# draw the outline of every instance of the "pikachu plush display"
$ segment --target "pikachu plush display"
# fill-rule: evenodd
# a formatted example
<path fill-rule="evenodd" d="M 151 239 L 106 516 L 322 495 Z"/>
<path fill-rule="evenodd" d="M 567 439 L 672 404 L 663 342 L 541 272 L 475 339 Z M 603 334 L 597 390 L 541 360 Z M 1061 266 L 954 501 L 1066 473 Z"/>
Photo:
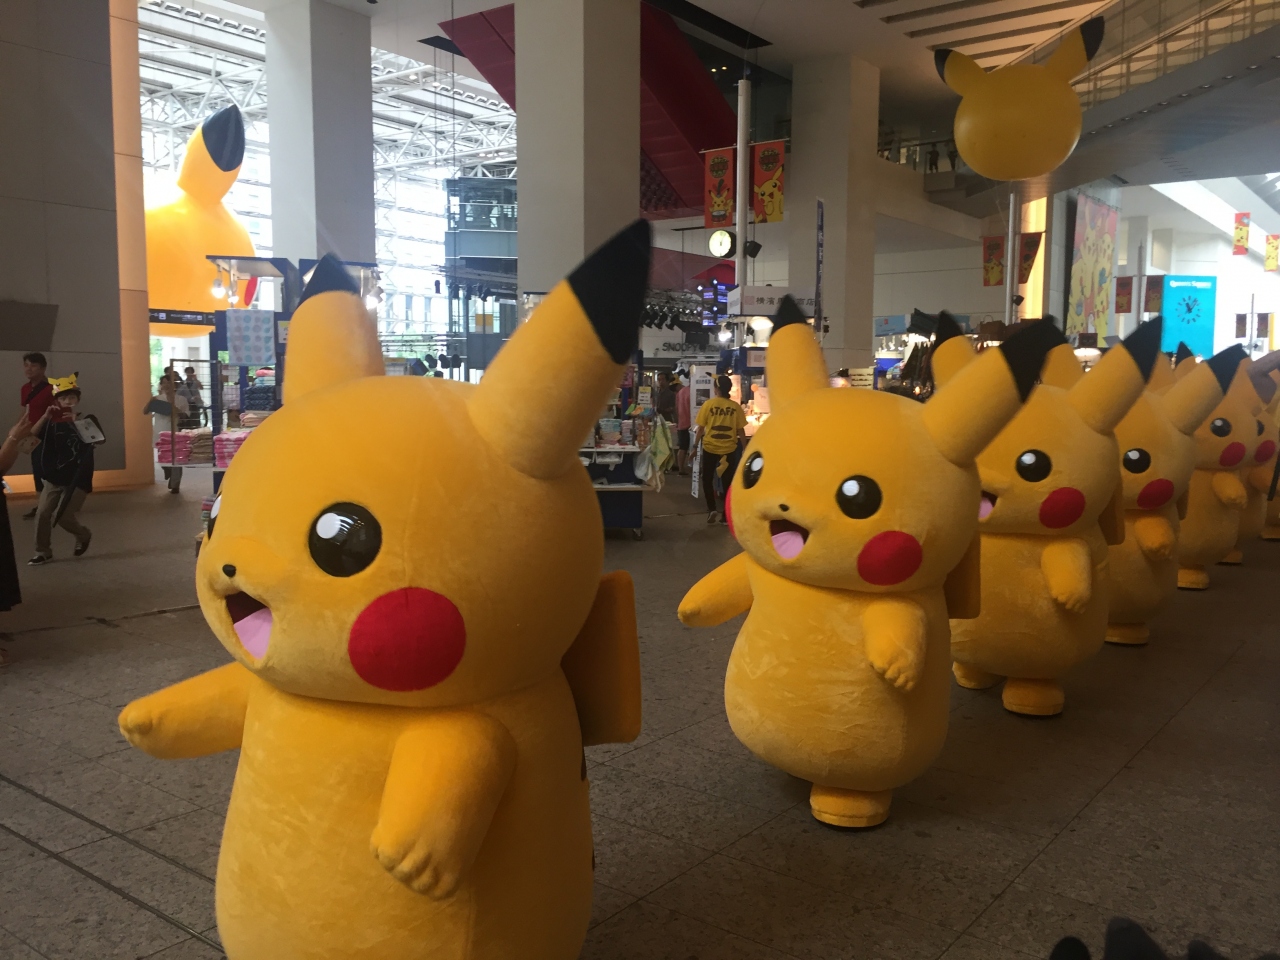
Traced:
<path fill-rule="evenodd" d="M 1249 360 L 1244 358 L 1238 365 L 1224 397 L 1195 432 L 1196 458 L 1178 541 L 1178 588 L 1202 591 L 1209 586 L 1208 566 L 1220 562 L 1230 554 L 1238 540 L 1242 515 L 1248 505 L 1248 491 L 1241 477 L 1259 447 L 1264 427 L 1259 419 L 1262 403 L 1248 376 Z M 1180 349 L 1175 375 L 1179 379 L 1190 376 L 1199 366 L 1189 350 Z"/>
<path fill-rule="evenodd" d="M 1118 541 L 1122 531 L 1118 499 L 1117 444 L 1112 432 L 1142 392 L 1158 355 L 1162 322 L 1158 319 L 1142 325 L 1101 360 L 1068 389 L 1042 381 L 1010 424 L 980 454 L 977 461 L 982 487 L 980 515 L 982 583 L 980 616 L 952 623 L 953 672 L 961 687 L 989 687 L 1006 678 L 1001 698 L 1007 711 L 1049 717 L 1063 710 L 1062 675 L 1100 650 L 1106 633 L 1108 540 Z M 957 337 L 935 351 L 934 376 L 943 385 L 963 373 L 972 354 L 967 342 Z"/>
<path fill-rule="evenodd" d="M 1124 541 L 1109 548 L 1110 600 L 1107 642 L 1136 645 L 1148 642 L 1148 621 L 1163 607 L 1177 588 L 1177 549 L 1181 514 L 1196 461 L 1195 431 L 1221 401 L 1245 352 L 1237 345 L 1218 354 L 1175 383 L 1171 365 L 1159 357 L 1146 390 L 1114 430 L 1118 445 L 1124 512 Z"/>
<path fill-rule="evenodd" d="M 1081 133 L 1082 113 L 1078 98 L 1070 83 L 1082 71 L 1100 47 L 1104 32 L 1104 18 L 1096 16 L 1068 34 L 1044 64 L 1014 63 L 987 74 L 971 57 L 950 49 L 935 50 L 935 65 L 944 82 L 962 97 L 952 126 L 957 150 L 972 170 L 989 179 L 1011 181 L 1043 176 L 1059 166 L 1072 153 Z"/>
<path fill-rule="evenodd" d="M 1258 443 L 1251 459 L 1242 471 L 1242 475 L 1247 493 L 1247 502 L 1241 514 L 1237 544 L 1222 562 L 1239 564 L 1243 559 L 1243 547 L 1245 543 L 1261 536 L 1269 523 L 1268 514 L 1273 502 L 1267 500 L 1275 473 L 1277 454 L 1277 405 L 1280 401 L 1280 396 L 1273 396 L 1257 415 L 1258 429 Z"/>
<path fill-rule="evenodd" d="M 725 681 L 725 709 L 736 736 L 763 760 L 811 783 L 811 813 L 821 822 L 844 827 L 868 827 L 887 819 L 893 790 L 921 774 L 939 753 L 945 737 L 949 704 L 949 618 L 976 614 L 978 477 L 973 458 L 1017 412 L 1034 382 L 1048 345 L 1041 330 L 1030 329 L 980 357 L 924 404 L 885 392 L 830 388 L 821 350 L 794 301 L 787 297 L 775 322 L 765 366 L 772 413 L 747 446 L 729 498 L 730 526 L 744 551 L 699 581 L 680 602 L 679 617 L 687 625 L 712 627 L 750 609 L 732 650 Z"/>
<path fill-rule="evenodd" d="M 284 406 L 251 435 L 227 471 L 197 564 L 197 592 L 206 619 L 235 662 L 133 702 L 120 715 L 120 728 L 131 743 L 160 759 L 241 750 L 221 847 L 216 895 L 219 932 L 229 960 L 574 960 L 590 917 L 593 861 L 584 744 L 628 741 L 640 731 L 639 670 L 633 592 L 627 574 L 602 575 L 603 533 L 597 498 L 575 453 L 634 351 L 648 275 L 649 228 L 642 220 L 607 243 L 558 285 L 498 354 L 478 386 L 431 378 L 384 377 L 380 347 L 354 284 L 336 260 L 321 260 L 292 321 Z M 575 371 L 547 388 L 548 363 Z M 318 449 L 332 451 L 327 461 L 299 474 Z"/>

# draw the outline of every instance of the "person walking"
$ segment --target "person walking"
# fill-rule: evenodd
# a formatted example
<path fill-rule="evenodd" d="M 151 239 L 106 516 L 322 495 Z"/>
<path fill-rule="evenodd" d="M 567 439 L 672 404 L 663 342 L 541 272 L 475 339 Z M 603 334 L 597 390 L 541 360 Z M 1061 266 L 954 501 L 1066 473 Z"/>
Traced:
<path fill-rule="evenodd" d="M 703 491 L 708 507 L 708 523 L 728 523 L 722 506 L 737 468 L 745 435 L 746 417 L 742 406 L 731 399 L 732 381 L 728 376 L 720 375 L 716 381 L 717 397 L 706 401 L 700 409 L 692 441 L 693 449 L 697 449 L 699 438 L 702 444 L 700 472 Z M 717 493 L 717 484 L 721 492 Z"/>
<path fill-rule="evenodd" d="M 184 429 L 195 429 L 201 427 L 201 416 L 204 406 L 201 392 L 203 387 L 195 372 L 194 367 L 189 366 L 184 369 L 184 378 L 177 388 L 177 393 L 183 397 L 188 407 L 188 415 L 180 426 Z"/>
<path fill-rule="evenodd" d="M 162 438 L 162 434 L 166 432 L 170 433 L 170 450 L 175 449 L 177 431 L 183 420 L 189 413 L 189 406 L 184 396 L 178 392 L 175 382 L 166 372 L 158 382 L 158 395 L 152 398 L 153 403 L 157 403 L 165 412 L 152 411 L 153 429 L 153 446 L 158 445 Z M 183 472 L 181 466 L 171 466 L 159 461 L 171 495 L 179 493 Z"/>
<path fill-rule="evenodd" d="M 47 359 L 41 352 L 30 352 L 23 356 L 23 370 L 27 382 L 20 388 L 21 405 L 25 410 L 25 417 L 32 426 L 40 422 L 45 412 L 53 402 L 53 389 L 47 378 Z M 37 443 L 31 450 L 33 480 L 37 494 L 42 490 L 43 480 L 39 472 L 37 451 L 39 438 L 39 432 L 27 436 L 35 436 Z M 23 519 L 35 518 L 38 507 L 34 507 L 23 515 Z"/>
<path fill-rule="evenodd" d="M 87 551 L 92 538 L 91 530 L 79 522 L 78 513 L 92 487 L 94 468 L 93 446 L 81 439 L 75 423 L 75 411 L 81 399 L 81 391 L 76 385 L 56 392 L 54 405 L 46 411 L 39 457 L 44 484 L 37 503 L 35 553 L 28 562 L 29 566 L 43 565 L 53 558 L 51 535 L 54 526 L 60 526 L 75 537 L 74 555 L 78 557 Z"/>
<path fill-rule="evenodd" d="M 677 444 L 676 459 L 679 475 L 688 476 L 690 465 L 690 434 L 691 420 L 689 386 L 676 379 L 676 414 Z"/>

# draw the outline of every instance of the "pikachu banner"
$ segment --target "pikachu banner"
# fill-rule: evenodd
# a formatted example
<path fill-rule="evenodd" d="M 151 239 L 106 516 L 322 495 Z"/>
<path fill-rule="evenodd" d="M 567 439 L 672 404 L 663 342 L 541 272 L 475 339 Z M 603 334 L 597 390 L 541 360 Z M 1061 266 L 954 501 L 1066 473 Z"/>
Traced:
<path fill-rule="evenodd" d="M 1019 271 L 1018 280 L 1019 284 L 1025 284 L 1029 282 L 1036 259 L 1039 252 L 1043 236 L 1042 232 L 1021 234 L 1019 238 Z"/>
<path fill-rule="evenodd" d="M 1276 272 L 1280 266 L 1280 234 L 1275 235 L 1267 235 L 1266 242 L 1264 262 L 1264 270 L 1268 272 Z"/>
<path fill-rule="evenodd" d="M 1235 218 L 1233 241 L 1233 255 L 1240 256 L 1247 255 L 1249 251 L 1249 231 L 1251 219 L 1248 212 L 1237 212 Z"/>
<path fill-rule="evenodd" d="M 752 144 L 752 208 L 755 223 L 779 222 L 783 220 L 784 200 L 785 140 Z"/>
<path fill-rule="evenodd" d="M 1113 256 L 1118 224 L 1118 209 L 1086 195 L 1079 195 L 1077 203 L 1068 304 L 1065 332 L 1071 334 L 1093 331 L 1101 338 L 1111 333 L 1111 287 Z"/>
<path fill-rule="evenodd" d="M 723 148 L 704 152 L 704 227 L 709 228 L 728 228 L 734 223 L 734 212 L 735 147 Z"/>
<path fill-rule="evenodd" d="M 1126 314 L 1132 312 L 1133 306 L 1133 276 L 1119 276 L 1114 279 L 1116 283 L 1115 302 L 1115 314 Z"/>
<path fill-rule="evenodd" d="M 981 238 L 982 246 L 983 286 L 1003 286 L 1005 277 L 1005 236 L 987 236 Z"/>

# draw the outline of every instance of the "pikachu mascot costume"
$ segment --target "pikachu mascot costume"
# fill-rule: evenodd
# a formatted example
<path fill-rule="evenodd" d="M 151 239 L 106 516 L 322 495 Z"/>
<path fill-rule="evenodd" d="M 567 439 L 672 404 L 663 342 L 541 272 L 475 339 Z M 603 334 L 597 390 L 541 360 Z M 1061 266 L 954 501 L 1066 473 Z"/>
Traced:
<path fill-rule="evenodd" d="M 592 908 L 592 846 L 583 744 L 628 741 L 639 733 L 639 669 L 632 587 L 625 573 L 602 576 L 603 534 L 597 498 L 575 452 L 634 351 L 648 273 L 649 226 L 640 221 L 599 249 L 558 286 L 498 354 L 479 386 L 432 378 L 385 377 L 379 344 L 351 278 L 334 259 L 320 261 L 292 322 L 284 406 L 251 435 L 227 472 L 197 564 L 197 592 L 206 619 L 235 662 L 135 701 L 119 717 L 128 741 L 158 758 L 190 757 L 241 748 L 219 859 L 216 897 L 219 934 L 231 960 L 575 960 Z M 549 362 L 575 370 L 549 390 L 540 382 Z M 296 468 L 321 448 L 334 451 L 328 461 L 301 475 Z M 395 410 L 397 416 L 369 419 L 368 409 Z"/>
<path fill-rule="evenodd" d="M 1178 588 L 1202 591 L 1209 586 L 1208 566 L 1220 562 L 1230 554 L 1238 539 L 1242 514 L 1248 504 L 1248 493 L 1241 476 L 1259 447 L 1263 428 L 1258 417 L 1262 410 L 1262 403 L 1248 376 L 1249 360 L 1245 359 L 1238 364 L 1225 396 L 1195 432 L 1196 458 L 1178 541 Z M 1175 377 L 1179 379 L 1190 376 L 1199 366 L 1191 352 L 1180 345 Z"/>
<path fill-rule="evenodd" d="M 1109 548 L 1110 604 L 1106 641 L 1118 644 L 1138 645 L 1148 642 L 1148 622 L 1175 593 L 1177 585 L 1177 548 L 1180 520 L 1196 459 L 1195 431 L 1224 396 L 1237 367 L 1246 354 L 1238 345 L 1218 354 L 1175 383 L 1171 366 L 1163 357 L 1158 358 L 1147 389 L 1116 428 L 1124 510 L 1124 541 Z"/>
<path fill-rule="evenodd" d="M 237 107 L 231 105 L 207 118 L 189 140 L 177 182 L 181 194 L 172 202 L 146 210 L 146 234 L 149 307 L 154 310 L 210 313 L 228 307 L 228 300 L 215 297 L 212 292 L 217 272 L 207 255 L 254 256 L 254 246 L 246 229 L 225 206 L 222 200 L 236 180 L 243 160 L 246 139 L 242 117 Z M 183 326 L 174 335 L 190 336 L 201 329 Z M 247 291 L 243 283 L 235 293 L 240 300 Z"/>
<path fill-rule="evenodd" d="M 1259 538 L 1268 524 L 1268 514 L 1271 504 L 1267 499 L 1275 473 L 1277 454 L 1277 408 L 1280 398 L 1273 393 L 1259 401 L 1265 404 L 1257 415 L 1258 445 L 1242 473 L 1247 495 L 1247 502 L 1241 514 L 1236 546 L 1221 563 L 1238 564 L 1243 561 L 1243 547 L 1246 542 Z"/>
<path fill-rule="evenodd" d="M 980 514 L 982 570 L 981 614 L 976 618 L 952 623 L 953 670 L 959 685 L 979 690 L 1005 679 L 1002 702 L 1010 712 L 1040 716 L 1056 715 L 1063 709 L 1064 695 L 1060 679 L 1070 668 L 1094 655 L 1103 644 L 1107 619 L 1107 540 L 1118 540 L 1122 529 L 1118 504 L 1117 446 L 1112 432 L 1142 392 L 1158 354 L 1162 322 L 1158 319 L 1142 325 L 1068 389 L 1042 381 L 1021 411 L 977 458 L 983 493 Z M 935 356 L 934 377 L 944 385 L 964 371 L 970 352 L 966 341 L 961 349 Z"/>
<path fill-rule="evenodd" d="M 763 760 L 811 783 L 811 813 L 820 821 L 842 827 L 871 827 L 887 818 L 893 790 L 924 772 L 945 741 L 949 703 L 948 616 L 972 616 L 976 611 L 978 477 L 973 458 L 1018 410 L 1037 376 L 1047 345 L 1039 330 L 1029 330 L 981 357 L 925 404 L 884 392 L 830 388 L 821 350 L 797 306 L 787 297 L 776 319 L 765 366 L 772 414 L 750 441 L 729 498 L 730 527 L 745 551 L 697 582 L 680 603 L 679 618 L 690 626 L 714 626 L 750 609 L 732 650 L 725 681 L 726 712 L 736 736 Z"/>
<path fill-rule="evenodd" d="M 1082 111 L 1071 81 L 1090 62 L 1103 40 L 1104 18 L 1095 17 L 1067 35 L 1053 54 L 1043 64 L 1015 63 L 987 73 L 972 58 L 955 50 L 935 50 L 935 65 L 944 82 L 962 97 L 953 126 L 957 152 L 976 173 L 994 180 L 1019 180 L 1042 176 L 1057 168 L 1072 153 L 1081 133 Z"/>

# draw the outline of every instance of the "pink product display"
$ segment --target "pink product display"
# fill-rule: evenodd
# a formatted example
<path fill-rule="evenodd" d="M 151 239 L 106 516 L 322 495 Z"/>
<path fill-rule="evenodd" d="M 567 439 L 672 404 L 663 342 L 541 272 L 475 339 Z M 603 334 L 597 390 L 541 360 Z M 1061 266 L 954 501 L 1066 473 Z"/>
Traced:
<path fill-rule="evenodd" d="M 248 430 L 229 430 L 214 436 L 214 462 L 217 467 L 222 468 L 228 467 L 235 454 L 252 431 Z"/>
<path fill-rule="evenodd" d="M 211 434 L 207 429 L 179 431 L 175 434 L 168 431 L 162 432 L 156 442 L 157 458 L 161 464 L 170 463 L 179 465 L 188 464 L 207 464 L 213 461 L 213 446 Z"/>

